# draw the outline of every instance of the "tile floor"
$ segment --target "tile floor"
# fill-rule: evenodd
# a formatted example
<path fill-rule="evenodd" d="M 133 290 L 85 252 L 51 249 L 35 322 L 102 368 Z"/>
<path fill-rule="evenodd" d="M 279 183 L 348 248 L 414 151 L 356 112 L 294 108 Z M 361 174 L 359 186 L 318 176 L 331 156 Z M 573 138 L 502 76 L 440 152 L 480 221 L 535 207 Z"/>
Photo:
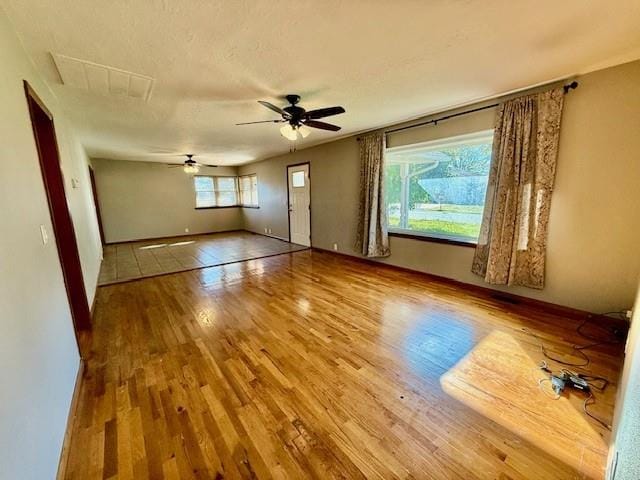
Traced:
<path fill-rule="evenodd" d="M 307 247 L 252 233 L 239 231 L 189 236 L 174 237 L 109 245 L 104 247 L 104 257 L 98 281 L 99 286 L 141 278 L 237 262 L 306 249 Z"/>

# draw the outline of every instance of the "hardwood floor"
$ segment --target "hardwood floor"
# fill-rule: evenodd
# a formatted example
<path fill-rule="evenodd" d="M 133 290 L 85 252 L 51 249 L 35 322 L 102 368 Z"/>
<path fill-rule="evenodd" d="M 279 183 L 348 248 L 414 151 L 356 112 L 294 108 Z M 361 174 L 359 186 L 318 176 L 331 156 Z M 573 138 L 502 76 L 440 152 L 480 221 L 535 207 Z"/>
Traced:
<path fill-rule="evenodd" d="M 157 277 L 99 288 L 94 330 L 85 340 L 86 366 L 66 472 L 67 479 L 223 478 L 538 479 L 602 478 L 609 433 L 582 413 L 582 396 L 576 393 L 554 400 L 538 387 L 540 350 L 534 331 L 554 354 L 569 353 L 574 342 L 584 343 L 575 332 L 578 321 L 519 305 L 508 304 L 421 276 L 353 261 L 327 253 L 308 251 Z M 594 348 L 589 371 L 616 381 L 621 364 L 620 345 Z M 592 412 L 610 421 L 615 384 L 598 396 Z"/>

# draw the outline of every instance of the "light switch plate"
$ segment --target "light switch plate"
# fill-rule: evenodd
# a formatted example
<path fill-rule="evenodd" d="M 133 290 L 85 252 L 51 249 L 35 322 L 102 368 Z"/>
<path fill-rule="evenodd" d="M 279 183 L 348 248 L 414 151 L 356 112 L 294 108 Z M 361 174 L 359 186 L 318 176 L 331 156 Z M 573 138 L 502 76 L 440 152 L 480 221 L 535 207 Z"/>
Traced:
<path fill-rule="evenodd" d="M 48 234 L 47 230 L 45 226 L 41 224 L 40 227 L 40 231 L 42 239 L 43 245 L 46 245 L 48 242 L 49 237 Z"/>

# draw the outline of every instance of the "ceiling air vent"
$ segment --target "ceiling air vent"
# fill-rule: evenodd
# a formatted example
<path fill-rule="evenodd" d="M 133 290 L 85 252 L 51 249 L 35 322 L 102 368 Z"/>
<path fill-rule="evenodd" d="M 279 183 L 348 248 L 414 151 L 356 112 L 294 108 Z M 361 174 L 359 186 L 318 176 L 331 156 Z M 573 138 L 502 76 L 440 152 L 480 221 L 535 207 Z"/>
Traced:
<path fill-rule="evenodd" d="M 147 76 L 103 65 L 58 54 L 52 54 L 55 63 L 64 85 L 78 88 L 99 94 L 137 98 L 148 102 L 154 83 L 154 79 Z"/>

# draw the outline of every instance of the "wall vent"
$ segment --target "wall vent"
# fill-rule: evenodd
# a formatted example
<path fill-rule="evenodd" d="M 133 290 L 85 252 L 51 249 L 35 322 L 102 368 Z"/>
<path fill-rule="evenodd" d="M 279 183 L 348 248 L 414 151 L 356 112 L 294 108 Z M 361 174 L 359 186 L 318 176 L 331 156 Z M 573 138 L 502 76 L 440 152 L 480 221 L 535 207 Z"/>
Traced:
<path fill-rule="evenodd" d="M 52 56 L 64 85 L 82 89 L 103 95 L 110 95 L 140 99 L 146 102 L 150 98 L 154 82 L 153 78 L 143 75 L 103 65 L 58 54 L 52 53 Z"/>

